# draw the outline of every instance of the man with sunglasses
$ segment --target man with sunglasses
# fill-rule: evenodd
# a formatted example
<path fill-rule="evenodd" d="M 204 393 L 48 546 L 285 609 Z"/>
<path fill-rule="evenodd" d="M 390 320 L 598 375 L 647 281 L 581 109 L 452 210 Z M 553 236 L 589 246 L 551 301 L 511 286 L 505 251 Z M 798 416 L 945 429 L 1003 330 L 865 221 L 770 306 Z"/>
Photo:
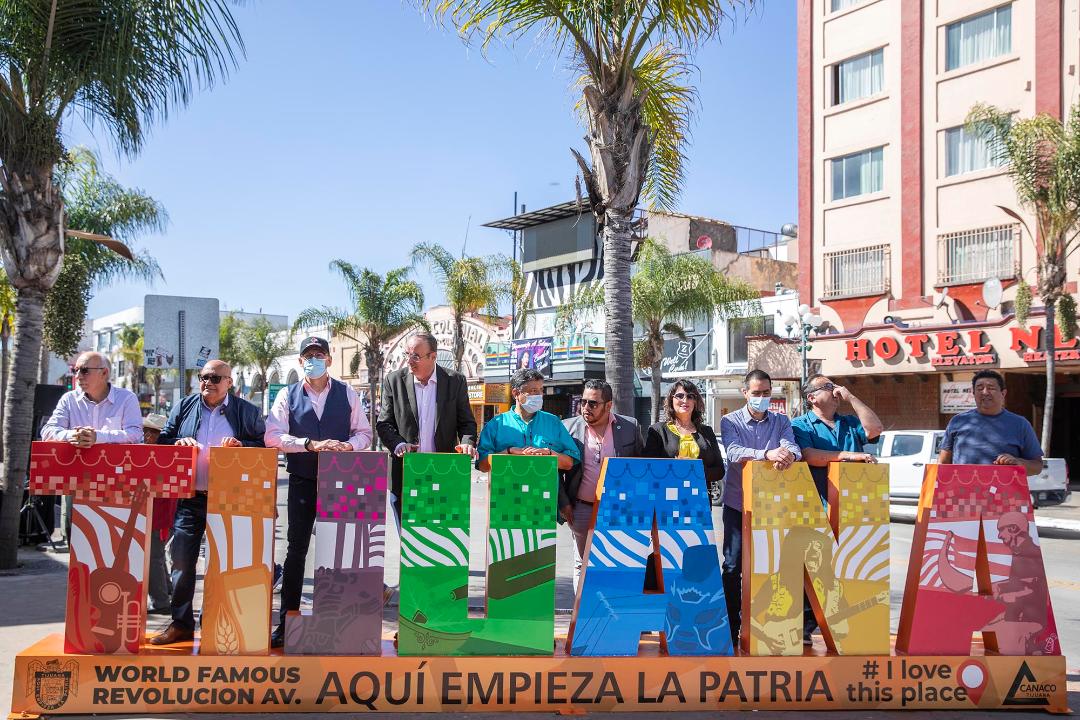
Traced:
<path fill-rule="evenodd" d="M 179 499 L 173 522 L 170 550 L 173 592 L 171 603 L 172 622 L 165 630 L 150 640 L 152 645 L 164 645 L 192 640 L 195 626 L 193 603 L 196 579 L 196 566 L 206 527 L 209 456 L 211 447 L 264 447 L 265 426 L 261 413 L 255 405 L 230 393 L 232 385 L 231 367 L 223 361 L 214 359 L 205 364 L 199 374 L 199 391 L 183 398 L 173 410 L 157 440 L 158 444 L 198 447 L 194 497 Z"/>
<path fill-rule="evenodd" d="M 43 440 L 69 443 L 81 448 L 88 448 L 97 443 L 141 443 L 143 438 L 141 410 L 136 395 L 129 390 L 110 385 L 111 365 L 105 356 L 97 352 L 84 352 L 77 359 L 72 369 L 75 388 L 62 395 L 49 419 L 42 429 L 41 436 Z M 72 495 L 61 496 L 61 526 L 66 545 L 70 535 Z"/>
<path fill-rule="evenodd" d="M 810 410 L 792 421 L 793 435 L 802 452 L 803 459 L 808 465 L 818 493 L 824 504 L 828 498 L 828 467 L 831 462 L 876 462 L 875 456 L 863 451 L 864 445 L 877 439 L 884 426 L 874 411 L 845 387 L 836 384 L 823 374 L 812 374 L 801 390 Z M 812 634 L 817 628 L 817 622 L 808 600 L 804 598 L 804 645 L 812 645 Z M 841 415 L 838 411 L 842 403 L 848 403 L 855 410 L 855 415 Z"/>
<path fill-rule="evenodd" d="M 599 478 L 604 457 L 640 457 L 643 450 L 643 438 L 636 419 L 612 412 L 613 393 L 610 385 L 604 380 L 593 379 L 585 383 L 577 416 L 563 420 L 564 425 L 575 443 L 583 460 L 561 474 L 558 498 L 560 520 L 568 523 L 574 536 L 577 552 L 574 569 L 574 585 L 578 585 L 581 566 L 592 518 Z"/>
<path fill-rule="evenodd" d="M 391 465 L 392 508 L 400 521 L 401 512 L 403 456 L 406 452 L 444 453 L 457 452 L 475 457 L 477 424 L 469 403 L 467 382 L 465 376 L 437 365 L 437 339 L 429 333 L 419 332 L 411 337 L 406 344 L 407 367 L 388 374 L 382 384 L 381 409 L 376 425 L 376 430 L 384 447 L 392 452 Z"/>
<path fill-rule="evenodd" d="M 349 384 L 329 377 L 328 370 L 332 363 L 328 340 L 310 335 L 299 344 L 299 362 L 305 378 L 278 394 L 266 422 L 265 446 L 280 448 L 286 455 L 286 467 L 289 473 L 287 551 L 282 575 L 280 621 L 271 636 L 271 647 L 283 647 L 285 618 L 289 611 L 300 610 L 306 560 L 316 515 L 318 462 L 317 453 L 324 451 L 348 452 L 366 450 L 371 446 L 372 432 L 359 396 Z"/>

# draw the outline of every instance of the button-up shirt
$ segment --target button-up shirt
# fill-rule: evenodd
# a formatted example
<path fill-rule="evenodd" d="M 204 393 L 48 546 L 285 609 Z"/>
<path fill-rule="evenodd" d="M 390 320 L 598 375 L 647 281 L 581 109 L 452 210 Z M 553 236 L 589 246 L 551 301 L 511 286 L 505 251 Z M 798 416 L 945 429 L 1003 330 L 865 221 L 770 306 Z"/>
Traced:
<path fill-rule="evenodd" d="M 609 415 L 609 421 L 605 424 L 602 435 L 598 433 L 589 425 L 585 423 L 584 451 L 582 461 L 582 477 L 576 498 L 591 503 L 596 501 L 596 492 L 604 458 L 615 456 L 612 428 L 613 415 Z"/>
<path fill-rule="evenodd" d="M 230 397 L 226 395 L 223 401 L 215 408 L 208 407 L 204 401 L 200 399 L 199 403 L 201 416 L 195 438 L 199 444 L 196 468 L 196 491 L 206 492 L 208 488 L 209 464 L 210 447 L 219 447 L 224 439 L 228 437 L 234 437 L 234 431 L 228 422 L 224 412 Z"/>
<path fill-rule="evenodd" d="M 581 458 L 576 444 L 560 420 L 553 414 L 543 411 L 538 411 L 527 421 L 520 416 L 514 407 L 507 411 L 497 415 L 484 425 L 477 445 L 478 461 L 482 460 L 494 453 L 501 453 L 512 447 L 526 447 L 549 448 L 557 453 L 572 457 L 576 462 L 580 462 Z"/>
<path fill-rule="evenodd" d="M 792 432 L 797 443 L 802 449 L 810 448 L 828 451 L 863 452 L 863 447 L 868 441 L 863 425 L 856 415 L 834 415 L 832 427 L 811 410 L 792 421 Z M 828 467 L 811 465 L 809 468 L 817 489 L 823 500 L 827 499 Z"/>
<path fill-rule="evenodd" d="M 437 420 L 437 407 L 436 403 L 437 385 L 437 372 L 432 372 L 426 384 L 423 384 L 413 375 L 413 385 L 416 399 L 417 417 L 419 432 L 419 452 L 429 453 L 435 452 L 435 428 Z"/>
<path fill-rule="evenodd" d="M 801 460 L 802 456 L 800 448 L 795 442 L 790 421 L 787 416 L 767 411 L 763 419 L 755 421 L 747 407 L 743 407 L 725 415 L 721 420 L 721 441 L 725 445 L 728 467 L 723 498 L 724 504 L 741 512 L 743 507 L 742 476 L 743 464 L 748 461 L 765 460 L 767 452 L 782 446 L 795 454 L 796 460 Z"/>
<path fill-rule="evenodd" d="M 80 389 L 69 391 L 62 396 L 52 414 L 42 429 L 42 439 L 50 441 L 67 441 L 74 435 L 74 427 L 91 427 L 96 431 L 96 443 L 143 443 L 142 417 L 137 397 L 131 391 L 110 385 L 109 391 L 104 399 L 95 403 Z"/>
<path fill-rule="evenodd" d="M 285 453 L 306 452 L 305 444 L 308 439 L 289 435 L 289 392 L 282 391 L 278 393 L 266 421 L 265 443 L 267 447 L 278 447 Z M 361 402 L 355 390 L 349 384 L 344 384 L 347 399 L 351 410 L 349 442 L 355 451 L 367 450 L 371 445 L 372 431 Z M 313 406 L 317 418 L 321 419 L 325 405 L 330 393 L 331 383 L 328 381 L 322 392 L 316 392 L 305 377 L 303 388 Z"/>

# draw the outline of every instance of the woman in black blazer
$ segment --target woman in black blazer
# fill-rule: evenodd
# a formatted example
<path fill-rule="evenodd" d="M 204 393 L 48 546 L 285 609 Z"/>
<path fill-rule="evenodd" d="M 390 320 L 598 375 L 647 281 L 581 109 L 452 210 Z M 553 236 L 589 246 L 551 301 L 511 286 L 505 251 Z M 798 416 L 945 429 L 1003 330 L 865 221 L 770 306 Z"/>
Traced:
<path fill-rule="evenodd" d="M 721 503 L 723 489 L 724 463 L 717 438 L 712 428 L 702 422 L 704 406 L 703 398 L 692 382 L 678 380 L 669 389 L 665 402 L 665 419 L 651 426 L 646 433 L 643 456 L 658 458 L 683 458 L 700 459 L 703 463 L 706 482 L 711 504 L 718 507 Z"/>

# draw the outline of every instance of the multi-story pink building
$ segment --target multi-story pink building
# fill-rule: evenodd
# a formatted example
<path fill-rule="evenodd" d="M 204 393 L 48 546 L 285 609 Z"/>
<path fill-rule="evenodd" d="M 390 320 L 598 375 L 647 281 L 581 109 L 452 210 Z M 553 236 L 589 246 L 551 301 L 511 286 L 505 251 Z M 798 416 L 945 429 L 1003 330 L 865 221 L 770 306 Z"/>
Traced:
<path fill-rule="evenodd" d="M 944 400 L 980 366 L 1007 370 L 1011 407 L 1039 423 L 1039 375 L 1046 367 L 1029 345 L 1043 320 L 1038 298 L 1026 329 L 1018 326 L 1011 313 L 1018 275 L 1035 284 L 1036 239 L 996 206 L 1019 208 L 1010 178 L 981 138 L 963 127 L 974 104 L 988 103 L 1025 118 L 1041 112 L 1060 117 L 1080 98 L 1080 0 L 798 0 L 799 289 L 802 300 L 818 309 L 829 333 L 813 343 L 812 357 L 826 373 L 880 384 L 875 394 L 896 407 L 899 427 L 941 427 L 955 407 Z M 1059 409 L 1055 426 L 1073 435 L 1070 417 L 1080 417 L 1080 353 L 1062 345 Z M 997 279 L 1004 289 L 999 302 L 984 302 L 984 281 Z M 1068 272 L 1072 291 L 1080 271 L 1080 256 L 1070 258 Z"/>

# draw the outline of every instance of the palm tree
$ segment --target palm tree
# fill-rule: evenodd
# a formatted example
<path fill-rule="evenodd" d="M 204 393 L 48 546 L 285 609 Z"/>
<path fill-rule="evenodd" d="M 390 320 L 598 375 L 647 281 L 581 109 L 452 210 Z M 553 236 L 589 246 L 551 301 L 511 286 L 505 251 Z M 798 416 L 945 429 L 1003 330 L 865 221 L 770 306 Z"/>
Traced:
<path fill-rule="evenodd" d="M 359 268 L 343 260 L 333 260 L 330 265 L 345 281 L 351 305 L 350 310 L 328 307 L 304 309 L 293 324 L 293 330 L 318 326 L 328 326 L 334 335 L 341 335 L 359 344 L 368 371 L 370 424 L 375 427 L 378 403 L 385 362 L 383 347 L 394 337 L 407 330 L 418 327 L 428 329 L 428 324 L 423 316 L 424 297 L 422 289 L 415 281 L 408 279 L 409 268 L 390 269 L 384 277 L 366 268 Z M 353 373 L 358 366 L 360 357 L 358 352 L 351 360 Z"/>
<path fill-rule="evenodd" d="M 11 375 L 5 400 L 3 504 L 0 513 L 0 570 L 16 567 L 18 515 L 29 455 L 34 385 L 38 372 L 45 298 L 60 272 L 65 248 L 65 207 L 53 175 L 63 156 L 62 121 L 77 115 L 106 133 L 121 152 L 132 157 L 141 149 L 149 125 L 188 103 L 195 89 L 211 86 L 233 66 L 243 43 L 225 0 L 173 0 L 167 3 L 134 3 L 127 0 L 100 0 L 80 2 L 0 2 L 0 191 L 0 256 L 17 295 L 16 332 Z"/>
<path fill-rule="evenodd" d="M 6 273 L 0 268 L 0 426 L 3 426 L 5 405 L 4 398 L 6 390 L 8 375 L 9 353 L 9 343 L 14 323 L 16 297 L 14 289 L 8 281 Z M 0 454 L 2 454 L 2 436 L 0 436 Z"/>
<path fill-rule="evenodd" d="M 142 325 L 134 325 L 124 324 L 118 334 L 120 358 L 125 362 L 128 370 L 129 386 L 133 393 L 139 394 L 139 372 L 143 363 L 144 355 L 144 334 Z"/>
<path fill-rule="evenodd" d="M 705 319 L 709 323 L 715 318 L 746 317 L 760 314 L 759 293 L 747 283 L 729 277 L 717 271 L 706 258 L 693 254 L 672 254 L 667 248 L 650 238 L 641 244 L 638 251 L 635 272 L 631 279 L 631 312 L 633 320 L 645 329 L 645 337 L 635 345 L 635 363 L 637 367 L 650 369 L 652 385 L 652 417 L 654 423 L 660 418 L 662 373 L 661 362 L 664 356 L 665 335 L 686 339 L 685 324 Z M 605 295 L 602 285 L 593 285 L 578 292 L 571 302 L 559 310 L 563 316 L 596 310 L 603 306 Z"/>
<path fill-rule="evenodd" d="M 1045 308 L 1046 320 L 1043 344 L 1046 355 L 1046 383 L 1041 440 L 1043 453 L 1049 455 L 1054 411 L 1056 334 L 1059 321 L 1065 338 L 1071 338 L 1076 326 L 1075 301 L 1066 288 L 1066 259 L 1080 244 L 1080 102 L 1071 109 L 1067 126 L 1055 117 L 1045 114 L 1015 121 L 1010 113 L 982 104 L 976 105 L 968 115 L 968 128 L 983 135 L 989 142 L 998 160 L 1008 168 L 1020 206 L 1036 217 L 1036 234 L 1032 232 L 1017 210 L 999 206 L 1002 211 L 1022 224 L 1031 237 L 1042 239 L 1038 249 L 1037 286 Z"/>
<path fill-rule="evenodd" d="M 692 51 L 705 41 L 714 37 L 741 6 L 751 6 L 754 0 L 640 0 L 634 3 L 599 0 L 415 0 L 423 10 L 454 25 L 465 40 L 476 40 L 484 45 L 500 37 L 549 40 L 556 54 L 570 60 L 581 72 L 578 84 L 583 94 L 578 106 L 586 126 L 590 160 L 571 150 L 581 170 L 590 205 L 604 240 L 604 300 L 606 327 L 606 375 L 614 390 L 616 411 L 631 414 L 633 399 L 633 329 L 629 299 L 633 215 L 642 195 L 659 208 L 673 209 L 683 173 L 683 155 L 695 93 L 688 83 Z"/>
<path fill-rule="evenodd" d="M 500 301 L 513 299 L 512 272 L 506 272 L 512 262 L 503 255 L 480 257 L 464 256 L 456 258 L 443 247 L 434 243 L 419 243 L 413 247 L 410 255 L 413 267 L 425 265 L 445 294 L 446 300 L 453 313 L 453 333 L 452 350 L 455 371 L 460 372 L 465 349 L 463 326 L 465 317 L 470 314 L 482 314 L 492 321 L 498 317 L 498 308 Z"/>
<path fill-rule="evenodd" d="M 247 327 L 246 323 L 232 313 L 228 313 L 221 321 L 219 325 L 219 349 L 218 358 L 233 367 L 243 364 L 243 357 L 241 351 L 240 340 Z"/>
<path fill-rule="evenodd" d="M 244 363 L 256 367 L 262 383 L 258 388 L 252 383 L 250 395 L 267 389 L 269 370 L 276 366 L 278 358 L 289 353 L 292 348 L 288 334 L 276 329 L 265 317 L 259 317 L 250 323 L 246 323 L 239 336 L 238 348 L 240 357 Z"/>

